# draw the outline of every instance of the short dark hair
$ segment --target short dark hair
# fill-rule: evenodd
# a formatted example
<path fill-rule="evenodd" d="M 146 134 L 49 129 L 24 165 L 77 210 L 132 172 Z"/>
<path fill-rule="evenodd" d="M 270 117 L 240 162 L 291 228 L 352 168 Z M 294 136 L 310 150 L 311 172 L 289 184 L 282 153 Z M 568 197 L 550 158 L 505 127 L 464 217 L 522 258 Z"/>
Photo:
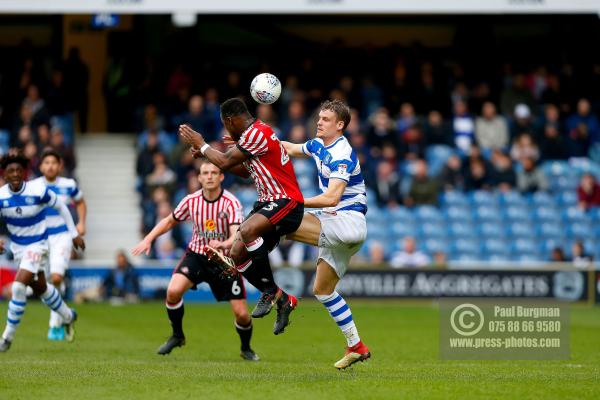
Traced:
<path fill-rule="evenodd" d="M 246 115 L 249 114 L 248 108 L 243 100 L 239 98 L 230 98 L 221 104 L 220 108 L 221 116 L 224 118 L 234 117 L 242 115 Z"/>
<path fill-rule="evenodd" d="M 3 170 L 7 168 L 10 164 L 16 163 L 20 165 L 25 169 L 27 169 L 29 164 L 29 159 L 28 159 L 21 153 L 14 153 L 12 154 L 8 154 L 3 157 L 2 158 L 0 162 L 0 168 Z"/>
<path fill-rule="evenodd" d="M 343 121 L 344 125 L 343 126 L 344 131 L 350 122 L 351 118 L 350 109 L 348 105 L 339 99 L 333 100 L 327 100 L 322 103 L 320 107 L 320 112 L 325 110 L 334 112 L 338 121 Z"/>
<path fill-rule="evenodd" d="M 40 163 L 43 162 L 46 157 L 51 157 L 49 156 L 55 157 L 58 162 L 60 162 L 62 161 L 62 157 L 56 150 L 52 149 L 46 149 L 48 150 L 44 150 L 40 158 Z"/>

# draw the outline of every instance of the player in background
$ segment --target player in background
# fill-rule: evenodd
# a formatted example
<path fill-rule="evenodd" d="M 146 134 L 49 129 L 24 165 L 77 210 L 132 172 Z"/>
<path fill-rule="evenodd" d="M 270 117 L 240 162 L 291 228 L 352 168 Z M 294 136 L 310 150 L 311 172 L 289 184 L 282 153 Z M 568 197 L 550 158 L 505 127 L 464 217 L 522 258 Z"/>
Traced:
<path fill-rule="evenodd" d="M 240 166 L 244 167 L 253 180 L 258 191 L 258 199 L 252 211 L 239 228 L 239 239 L 234 242 L 231 253 L 235 268 L 245 276 L 262 294 L 252 314 L 253 318 L 262 318 L 270 312 L 274 304 L 277 304 L 277 316 L 273 331 L 276 335 L 282 333 L 289 322 L 289 316 L 297 304 L 297 298 L 286 293 L 276 285 L 267 254 L 278 244 L 280 237 L 297 230 L 301 223 L 304 207 L 304 200 L 298 185 L 292 164 L 287 153 L 271 127 L 251 115 L 242 99 L 232 98 L 221 104 L 221 118 L 226 129 L 236 143 L 224 153 L 210 147 L 200 133 L 194 131 L 187 125 L 181 125 L 179 129 L 180 137 L 195 150 L 194 156 L 201 154 L 219 168 L 241 174 Z M 209 249 L 210 256 L 221 257 L 223 262 L 229 262 L 229 258 Z"/>
<path fill-rule="evenodd" d="M 351 257 L 360 249 L 367 235 L 366 215 L 367 209 L 366 190 L 359 162 L 355 152 L 343 133 L 350 121 L 350 110 L 346 104 L 338 100 L 323 102 L 318 117 L 316 138 L 302 144 L 282 142 L 291 157 L 312 157 L 317 167 L 321 194 L 305 199 L 305 207 L 316 208 L 321 210 L 305 212 L 300 228 L 294 233 L 287 235 L 287 238 L 319 247 L 316 276 L 313 288 L 313 292 L 318 300 L 323 304 L 346 337 L 347 347 L 344 357 L 334 364 L 337 369 L 344 369 L 358 361 L 364 361 L 371 356 L 368 348 L 360 339 L 351 311 L 345 300 L 336 291 L 337 284 L 346 272 Z"/>
<path fill-rule="evenodd" d="M 11 248 L 18 270 L 12 286 L 12 297 L 8 304 L 7 324 L 0 340 L 0 352 L 5 352 L 10 348 L 17 328 L 25 311 L 27 296 L 27 286 L 31 287 L 47 306 L 58 313 L 64 321 L 66 340 L 70 341 L 74 340 L 74 323 L 77 318 L 76 312 L 68 307 L 55 287 L 47 283 L 44 273 L 48 258 L 48 236 L 45 217 L 45 209 L 51 207 L 57 210 L 66 222 L 73 244 L 77 248 L 84 249 L 85 243 L 78 233 L 67 207 L 57 197 L 55 193 L 50 190 L 40 181 L 24 182 L 26 171 L 29 161 L 21 155 L 7 155 L 2 160 L 0 165 L 4 172 L 5 185 L 0 188 L 0 212 L 6 223 L 11 243 Z M 4 242 L 0 240 L 0 252 L 4 252 Z"/>
<path fill-rule="evenodd" d="M 62 159 L 59 153 L 53 150 L 45 150 L 41 157 L 39 168 L 43 176 L 36 179 L 45 185 L 67 206 L 74 204 L 78 217 L 77 230 L 80 236 L 85 235 L 86 225 L 86 204 L 75 180 L 59 176 L 62 166 Z M 46 211 L 46 222 L 48 235 L 49 253 L 50 281 L 60 292 L 64 296 L 65 291 L 64 280 L 65 272 L 68 268 L 72 252 L 72 240 L 65 221 L 57 210 L 48 207 Z M 64 340 L 65 333 L 62 319 L 57 312 L 51 310 L 50 314 L 48 340 Z"/>
<path fill-rule="evenodd" d="M 224 279 L 221 275 L 221 268 L 206 258 L 205 247 L 209 245 L 227 254 L 232 245 L 236 233 L 243 218 L 243 210 L 240 202 L 233 194 L 221 187 L 224 176 L 223 172 L 209 162 L 204 162 L 201 166 L 198 178 L 202 186 L 201 190 L 187 196 L 182 200 L 172 214 L 160 221 L 153 229 L 132 251 L 132 255 L 149 254 L 154 240 L 171 229 L 182 221 L 191 220 L 193 224 L 193 235 L 186 253 L 176 267 L 168 285 L 166 303 L 167 312 L 172 328 L 172 335 L 158 350 L 158 354 L 164 355 L 185 344 L 185 337 L 182 325 L 184 313 L 183 295 L 190 289 L 195 290 L 198 283 L 207 282 L 210 286 L 213 294 L 218 301 L 229 301 L 235 316 L 234 324 L 241 341 L 241 357 L 247 360 L 258 361 L 259 357 L 250 347 L 252 332 L 252 320 L 249 315 L 245 299 L 246 295 L 242 278 Z"/>

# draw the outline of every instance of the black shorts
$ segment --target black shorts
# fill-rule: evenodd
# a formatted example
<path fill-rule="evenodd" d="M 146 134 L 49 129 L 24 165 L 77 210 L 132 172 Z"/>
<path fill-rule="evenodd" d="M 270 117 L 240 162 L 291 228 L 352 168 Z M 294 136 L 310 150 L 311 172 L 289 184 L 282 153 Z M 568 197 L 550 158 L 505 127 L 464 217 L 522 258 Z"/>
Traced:
<path fill-rule="evenodd" d="M 248 217 L 254 214 L 258 213 L 267 217 L 275 229 L 264 237 L 265 240 L 268 244 L 270 249 L 274 248 L 279 242 L 279 238 L 295 231 L 300 227 L 304 212 L 304 204 L 290 199 L 281 199 L 268 202 L 255 202 L 252 210 Z"/>
<path fill-rule="evenodd" d="M 217 301 L 227 301 L 237 299 L 246 299 L 246 294 L 244 284 L 241 275 L 230 279 L 222 276 L 220 268 L 213 263 L 204 255 L 187 250 L 185 254 L 175 268 L 173 273 L 179 273 L 187 277 L 194 285 L 191 290 L 196 290 L 198 284 L 204 282 L 208 283 L 214 296 Z"/>

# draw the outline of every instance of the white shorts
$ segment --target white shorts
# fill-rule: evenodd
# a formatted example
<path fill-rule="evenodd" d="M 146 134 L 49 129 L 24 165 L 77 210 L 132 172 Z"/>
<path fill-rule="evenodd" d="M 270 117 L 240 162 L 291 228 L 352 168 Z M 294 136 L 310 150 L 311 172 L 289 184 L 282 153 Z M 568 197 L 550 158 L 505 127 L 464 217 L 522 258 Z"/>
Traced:
<path fill-rule="evenodd" d="M 71 235 L 67 232 L 63 232 L 55 235 L 50 235 L 48 239 L 49 245 L 49 261 L 50 273 L 64 276 L 69 264 L 71 258 L 72 248 L 73 247 Z"/>
<path fill-rule="evenodd" d="M 315 216 L 320 220 L 321 226 L 321 232 L 319 240 L 319 252 L 317 262 L 322 259 L 332 267 L 340 278 L 344 276 L 347 270 L 350 259 L 361 247 L 367 236 L 367 227 L 365 215 L 356 211 L 310 211 L 309 213 Z"/>
<path fill-rule="evenodd" d="M 48 242 L 45 240 L 28 245 L 20 245 L 15 243 L 11 243 L 11 250 L 14 256 L 15 265 L 20 269 L 23 269 L 35 274 L 39 272 L 45 272 L 48 266 Z"/>

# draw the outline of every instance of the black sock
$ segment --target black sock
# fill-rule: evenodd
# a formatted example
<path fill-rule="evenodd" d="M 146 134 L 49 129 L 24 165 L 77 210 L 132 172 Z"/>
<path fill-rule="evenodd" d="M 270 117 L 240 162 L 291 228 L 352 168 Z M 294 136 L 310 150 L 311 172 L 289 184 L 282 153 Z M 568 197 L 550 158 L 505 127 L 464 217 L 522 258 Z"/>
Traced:
<path fill-rule="evenodd" d="M 260 237 L 250 244 L 247 243 L 248 253 L 251 259 L 252 263 L 243 273 L 244 277 L 255 287 L 262 292 L 267 292 L 271 293 L 276 292 L 278 288 L 275 282 L 268 257 L 268 246 Z"/>
<path fill-rule="evenodd" d="M 173 304 L 166 303 L 168 316 L 171 323 L 172 328 L 173 332 L 173 336 L 181 338 L 185 337 L 184 336 L 182 326 L 182 322 L 184 314 L 184 308 L 183 299 L 179 303 Z"/>
<path fill-rule="evenodd" d="M 244 326 L 241 325 L 236 322 L 235 323 L 236 330 L 240 338 L 241 344 L 241 349 L 242 351 L 249 350 L 250 348 L 250 342 L 252 335 L 252 328 L 253 330 L 252 320 L 248 325 Z"/>

